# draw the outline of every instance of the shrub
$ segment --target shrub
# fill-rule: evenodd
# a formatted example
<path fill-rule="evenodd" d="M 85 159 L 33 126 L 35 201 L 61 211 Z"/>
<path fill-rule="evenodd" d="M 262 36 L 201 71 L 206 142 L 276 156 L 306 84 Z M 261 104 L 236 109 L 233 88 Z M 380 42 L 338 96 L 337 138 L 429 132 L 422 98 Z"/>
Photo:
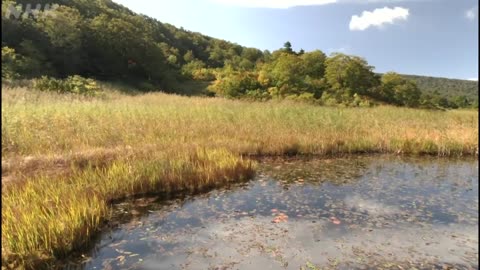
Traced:
<path fill-rule="evenodd" d="M 287 100 L 291 100 L 308 103 L 318 103 L 318 100 L 314 98 L 314 94 L 312 93 L 301 93 L 303 94 L 295 95 L 289 95 L 285 97 Z"/>
<path fill-rule="evenodd" d="M 200 69 L 194 70 L 192 73 L 192 77 L 194 80 L 211 81 L 215 80 L 215 75 L 212 69 L 202 68 Z"/>
<path fill-rule="evenodd" d="M 19 71 L 21 64 L 21 60 L 18 54 L 16 54 L 15 50 L 11 48 L 7 47 L 2 47 L 2 81 L 3 79 L 7 80 L 11 80 L 15 79 L 19 77 Z"/>
<path fill-rule="evenodd" d="M 256 74 L 249 72 L 245 72 L 228 71 L 218 74 L 217 78 L 207 89 L 214 92 L 218 95 L 225 97 L 231 98 L 235 98 L 244 96 L 248 90 L 257 89 L 259 88 L 259 84 L 257 81 Z"/>
<path fill-rule="evenodd" d="M 247 90 L 245 97 L 247 99 L 261 101 L 266 101 L 270 99 L 271 99 L 270 93 L 261 89 L 257 89 L 255 90 Z"/>
<path fill-rule="evenodd" d="M 34 87 L 41 91 L 53 91 L 59 93 L 71 93 L 83 95 L 88 96 L 97 96 L 101 91 L 101 89 L 93 79 L 85 78 L 78 75 L 73 75 L 75 76 L 70 76 L 63 80 L 44 76 L 34 81 Z"/>
<path fill-rule="evenodd" d="M 153 91 L 158 88 L 153 84 L 147 81 L 142 81 L 138 83 L 136 85 L 140 91 L 146 92 L 151 91 Z"/>

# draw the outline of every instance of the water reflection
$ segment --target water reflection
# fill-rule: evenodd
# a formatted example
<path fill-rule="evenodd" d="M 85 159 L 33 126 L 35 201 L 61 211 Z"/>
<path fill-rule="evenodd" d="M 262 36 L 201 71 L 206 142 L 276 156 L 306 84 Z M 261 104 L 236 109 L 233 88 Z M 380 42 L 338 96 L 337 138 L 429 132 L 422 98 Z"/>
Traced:
<path fill-rule="evenodd" d="M 478 268 L 478 161 L 427 158 L 357 157 L 356 158 L 284 160 L 263 160 L 257 177 L 252 181 L 194 196 L 185 196 L 168 200 L 156 198 L 145 198 L 116 205 L 115 210 L 118 226 L 102 236 L 95 248 L 78 268 L 85 269 L 302 269 L 325 269 L 347 269 L 367 267 L 395 268 L 402 267 L 431 268 L 435 266 L 453 266 L 459 269 Z"/>

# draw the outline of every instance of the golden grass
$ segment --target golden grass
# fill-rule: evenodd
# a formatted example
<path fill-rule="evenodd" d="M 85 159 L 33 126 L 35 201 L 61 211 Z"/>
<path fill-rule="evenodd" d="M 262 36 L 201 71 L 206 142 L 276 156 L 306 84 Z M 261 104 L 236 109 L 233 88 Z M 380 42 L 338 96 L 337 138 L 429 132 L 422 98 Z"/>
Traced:
<path fill-rule="evenodd" d="M 254 171 L 254 164 L 224 150 L 198 150 L 189 152 L 173 153 L 150 153 L 148 157 L 136 155 L 129 158 L 120 158 L 103 168 L 88 167 L 81 170 L 75 169 L 71 176 L 54 178 L 38 176 L 28 181 L 14 182 L 3 186 L 2 197 L 2 266 L 23 267 L 30 269 L 50 268 L 55 259 L 62 258 L 74 250 L 84 247 L 109 215 L 108 205 L 111 201 L 134 194 L 157 193 L 166 193 L 182 191 L 197 191 L 234 181 L 251 178 Z"/>
<path fill-rule="evenodd" d="M 2 89 L 2 266 L 31 268 L 44 266 L 76 249 L 84 246 L 109 216 L 109 204 L 112 200 L 131 195 L 153 192 L 173 192 L 183 190 L 197 190 L 247 178 L 253 174 L 253 164 L 241 158 L 242 155 L 259 155 L 369 153 L 432 154 L 441 156 L 478 154 L 478 110 L 431 111 L 391 107 L 361 108 L 334 108 L 282 102 L 254 103 L 213 98 L 184 97 L 159 93 L 129 96 L 109 90 L 104 98 L 85 98 L 18 89 Z"/>
<path fill-rule="evenodd" d="M 310 154 L 373 152 L 427 153 L 441 155 L 475 154 L 478 147 L 478 110 L 457 110 L 444 112 L 392 107 L 360 108 L 333 108 L 291 103 L 251 103 L 221 99 L 186 97 L 162 94 L 147 94 L 133 97 L 116 94 L 110 98 L 89 100 L 28 91 L 20 89 L 2 91 L 2 157 L 9 158 L 16 156 L 67 154 L 99 148 L 107 149 L 127 146 L 137 148 L 149 145 L 156 147 L 181 147 L 194 145 L 213 148 L 225 148 L 235 153 L 246 154 L 276 155 L 291 152 Z"/>

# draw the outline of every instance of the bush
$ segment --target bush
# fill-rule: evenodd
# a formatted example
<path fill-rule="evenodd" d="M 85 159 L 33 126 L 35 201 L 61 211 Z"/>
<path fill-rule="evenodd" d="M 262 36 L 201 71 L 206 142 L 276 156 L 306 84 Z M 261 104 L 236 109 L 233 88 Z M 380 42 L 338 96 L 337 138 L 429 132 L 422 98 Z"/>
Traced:
<path fill-rule="evenodd" d="M 257 89 L 255 90 L 247 90 L 247 91 L 245 95 L 245 99 L 251 100 L 262 101 L 266 101 L 272 98 L 268 92 L 261 89 Z"/>
<path fill-rule="evenodd" d="M 141 81 L 136 84 L 136 86 L 140 91 L 147 92 L 156 90 L 158 88 L 155 85 L 147 81 Z"/>
<path fill-rule="evenodd" d="M 228 71 L 218 74 L 217 78 L 207 89 L 217 94 L 217 95 L 229 98 L 236 98 L 244 96 L 248 90 L 257 89 L 259 88 L 259 84 L 257 81 L 256 74 L 251 72 L 245 72 Z"/>
<path fill-rule="evenodd" d="M 16 79 L 20 77 L 19 72 L 21 64 L 21 57 L 17 54 L 16 53 L 14 49 L 7 47 L 2 47 L 2 81 L 4 80 L 8 80 L 8 81 Z"/>
<path fill-rule="evenodd" d="M 101 91 L 101 89 L 93 79 L 85 78 L 78 75 L 73 75 L 75 76 L 70 76 L 63 80 L 44 76 L 34 81 L 34 87 L 41 91 L 53 91 L 59 93 L 70 93 L 83 95 L 88 96 L 97 96 Z"/>
<path fill-rule="evenodd" d="M 312 93 L 301 93 L 303 94 L 295 95 L 289 95 L 285 97 L 285 99 L 290 100 L 292 100 L 300 102 L 310 103 L 314 104 L 317 103 L 318 105 L 319 101 L 318 100 L 314 98 L 314 94 Z"/>
<path fill-rule="evenodd" d="M 192 77 L 194 80 L 211 81 L 215 80 L 215 75 L 212 69 L 202 68 L 200 69 L 194 70 L 192 73 Z"/>

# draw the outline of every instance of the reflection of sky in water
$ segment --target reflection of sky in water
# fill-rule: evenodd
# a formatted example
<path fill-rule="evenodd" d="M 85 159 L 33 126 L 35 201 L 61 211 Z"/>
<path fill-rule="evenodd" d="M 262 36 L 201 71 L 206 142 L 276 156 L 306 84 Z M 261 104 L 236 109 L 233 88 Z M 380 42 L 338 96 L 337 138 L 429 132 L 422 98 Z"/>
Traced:
<path fill-rule="evenodd" d="M 478 160 L 454 160 L 427 158 L 360 157 L 356 158 L 303 160 L 271 160 L 262 162 L 256 179 L 248 183 L 212 191 L 206 194 L 148 204 L 141 207 L 126 203 L 116 206 L 117 213 L 144 213 L 130 218 L 131 214 L 120 214 L 126 221 L 111 233 L 103 236 L 89 262 L 84 265 L 84 269 L 101 269 L 105 266 L 112 269 L 141 269 L 145 268 L 158 269 L 180 268 L 181 264 L 187 269 L 205 269 L 216 266 L 225 266 L 229 269 L 248 269 L 247 263 L 265 266 L 279 264 L 270 269 L 284 268 L 296 269 L 308 262 L 336 268 L 385 262 L 404 261 L 435 263 L 446 263 L 476 266 L 478 235 Z M 275 224 L 270 223 L 276 214 L 275 209 L 289 216 L 287 222 Z M 332 224 L 331 217 L 336 217 L 341 224 Z M 183 265 L 194 261 L 201 263 L 196 265 Z M 364 256 L 374 261 L 361 261 Z M 281 239 L 289 239 L 289 244 L 285 244 Z M 335 247 L 340 243 L 344 243 L 342 248 Z"/>

